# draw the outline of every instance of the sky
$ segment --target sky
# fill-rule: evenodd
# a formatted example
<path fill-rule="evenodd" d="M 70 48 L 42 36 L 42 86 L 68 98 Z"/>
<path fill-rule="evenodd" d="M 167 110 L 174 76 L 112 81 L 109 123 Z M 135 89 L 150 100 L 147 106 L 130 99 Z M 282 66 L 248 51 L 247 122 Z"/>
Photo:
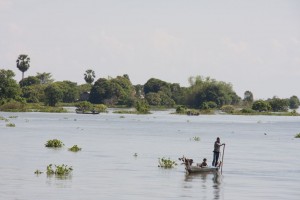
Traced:
<path fill-rule="evenodd" d="M 240 97 L 244 98 L 244 92 L 248 90 L 252 92 L 255 99 L 266 99 L 275 96 L 282 98 L 288 98 L 293 95 L 300 96 L 300 0 L 218 0 L 212 1 L 198 0 L 23 0 L 0 0 L 0 69 L 9 69 L 15 72 L 17 81 L 21 80 L 21 73 L 16 67 L 16 61 L 19 54 L 27 54 L 31 59 L 30 67 L 24 76 L 34 76 L 38 73 L 51 73 L 55 81 L 69 80 L 81 84 L 85 83 L 84 74 L 87 69 L 93 69 L 96 74 L 96 79 L 128 74 L 133 84 L 144 84 L 151 78 L 157 78 L 170 83 L 178 83 L 182 86 L 189 86 L 188 79 L 195 76 L 209 77 L 232 84 L 234 90 Z"/>

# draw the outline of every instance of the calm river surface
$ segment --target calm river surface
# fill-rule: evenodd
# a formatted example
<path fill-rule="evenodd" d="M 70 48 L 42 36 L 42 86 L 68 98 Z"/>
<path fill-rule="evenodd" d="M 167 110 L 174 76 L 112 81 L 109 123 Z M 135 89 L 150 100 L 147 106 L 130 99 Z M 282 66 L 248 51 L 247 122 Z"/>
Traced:
<path fill-rule="evenodd" d="M 296 199 L 300 199 L 300 139 L 294 139 L 295 134 L 300 133 L 300 117 L 214 115 L 210 116 L 185 116 L 171 115 L 169 111 L 157 111 L 150 115 L 123 115 L 110 113 L 97 115 L 83 115 L 72 113 L 53 114 L 49 113 L 8 113 L 0 112 L 0 116 L 7 117 L 9 122 L 0 119 L 0 200 L 73 200 L 124 199 L 136 200 L 151 199 L 208 199 L 248 200 L 259 199 Z M 185 174 L 184 166 L 179 163 L 178 158 L 184 155 L 199 163 L 205 156 L 211 165 L 213 144 L 218 135 L 226 145 L 224 160 L 223 175 L 203 174 L 189 176 Z M 63 179 L 49 177 L 45 174 L 35 175 L 34 170 L 46 171 L 46 165 L 51 164 L 66 164 L 73 167 L 72 175 Z M 158 159 L 164 157 L 176 160 L 179 165 L 172 169 L 163 169 L 158 167 Z M 58 150 L 45 148 L 44 144 L 51 139 L 61 139 L 66 146 Z M 67 150 L 75 144 L 82 148 L 81 152 L 74 153 Z M 17 127 L 5 127 L 8 122 L 14 123 Z M 200 137 L 200 141 L 194 141 L 192 137 Z M 17 118 L 9 118 L 11 116 L 17 116 Z"/>

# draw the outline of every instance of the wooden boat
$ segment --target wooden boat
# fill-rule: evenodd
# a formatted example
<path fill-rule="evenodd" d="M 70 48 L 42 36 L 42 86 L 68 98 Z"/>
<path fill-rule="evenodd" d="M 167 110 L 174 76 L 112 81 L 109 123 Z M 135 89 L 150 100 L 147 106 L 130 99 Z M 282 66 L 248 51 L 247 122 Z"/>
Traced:
<path fill-rule="evenodd" d="M 101 112 L 91 111 L 85 111 L 76 109 L 76 113 L 79 114 L 98 114 Z"/>
<path fill-rule="evenodd" d="M 185 166 L 185 169 L 187 174 L 196 173 L 217 173 L 219 171 L 221 164 L 220 162 L 219 165 L 217 167 L 211 166 L 200 167 L 199 165 L 192 165 L 193 163 L 193 159 L 189 159 L 184 157 L 178 159 L 181 160 Z"/>
<path fill-rule="evenodd" d="M 215 173 L 219 171 L 219 167 L 208 166 L 206 167 L 193 166 L 189 166 L 187 167 L 186 165 L 186 169 L 185 167 L 187 173 L 189 174 L 192 173 Z"/>

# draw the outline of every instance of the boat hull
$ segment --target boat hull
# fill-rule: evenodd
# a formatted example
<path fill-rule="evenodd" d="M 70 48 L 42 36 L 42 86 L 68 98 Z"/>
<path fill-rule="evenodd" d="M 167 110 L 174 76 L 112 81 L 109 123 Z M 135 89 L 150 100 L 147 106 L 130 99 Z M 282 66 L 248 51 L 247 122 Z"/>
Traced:
<path fill-rule="evenodd" d="M 190 167 L 186 168 L 187 173 L 217 173 L 219 169 L 218 167 L 206 167 L 192 166 L 188 166 Z"/>

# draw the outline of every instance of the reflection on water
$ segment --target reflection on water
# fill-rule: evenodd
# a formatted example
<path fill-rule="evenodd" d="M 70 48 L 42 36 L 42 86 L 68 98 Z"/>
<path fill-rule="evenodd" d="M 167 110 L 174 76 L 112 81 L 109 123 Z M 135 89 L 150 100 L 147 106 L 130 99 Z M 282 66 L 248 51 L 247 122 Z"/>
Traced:
<path fill-rule="evenodd" d="M 211 196 L 216 200 L 220 199 L 220 193 L 222 186 L 222 175 L 218 172 L 216 173 L 198 173 L 186 174 L 184 180 L 184 181 L 188 183 L 183 187 L 187 188 L 191 187 L 191 184 L 188 184 L 189 183 L 193 182 L 193 186 L 194 185 L 200 186 L 198 184 L 194 184 L 198 182 L 201 186 L 202 191 L 199 190 L 199 192 L 206 193 L 211 192 L 212 194 L 207 196 Z"/>

